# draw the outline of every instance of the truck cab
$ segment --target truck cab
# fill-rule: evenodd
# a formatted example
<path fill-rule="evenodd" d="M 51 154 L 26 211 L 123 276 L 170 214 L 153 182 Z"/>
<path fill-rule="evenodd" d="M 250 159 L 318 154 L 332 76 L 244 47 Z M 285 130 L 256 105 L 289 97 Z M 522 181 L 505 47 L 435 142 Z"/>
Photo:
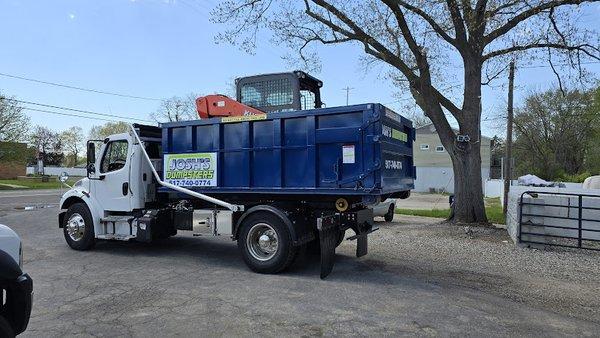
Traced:
<path fill-rule="evenodd" d="M 145 210 L 156 204 L 156 183 L 150 163 L 158 168 L 162 163 L 160 148 L 160 129 L 152 126 L 137 127 L 141 143 L 129 133 L 114 134 L 102 140 L 90 140 L 87 144 L 87 177 L 77 182 L 61 198 L 60 205 L 63 211 L 59 213 L 59 226 L 64 229 L 65 239 L 72 248 L 82 250 L 91 248 L 97 239 L 109 239 L 128 240 L 137 238 L 137 228 L 131 221 L 142 215 Z M 150 162 L 145 160 L 144 153 L 152 157 Z"/>

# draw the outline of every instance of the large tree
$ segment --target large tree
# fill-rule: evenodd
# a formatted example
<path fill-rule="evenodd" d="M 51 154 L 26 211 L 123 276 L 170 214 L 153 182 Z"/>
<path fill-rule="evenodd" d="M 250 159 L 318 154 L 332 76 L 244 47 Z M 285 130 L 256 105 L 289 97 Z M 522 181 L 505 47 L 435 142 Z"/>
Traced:
<path fill-rule="evenodd" d="M 0 92 L 0 141 L 22 141 L 28 133 L 29 125 L 29 119 L 22 110 L 17 101 L 12 98 L 5 97 Z"/>
<path fill-rule="evenodd" d="M 596 175 L 600 175 L 600 147 L 598 146 L 600 143 L 600 125 L 598 125 L 596 129 L 595 134 L 591 139 L 592 139 L 591 143 L 588 147 L 585 162 L 585 169 L 591 174 Z M 590 110 L 596 114 L 600 117 L 600 86 L 595 92 L 593 102 Z"/>
<path fill-rule="evenodd" d="M 107 137 L 114 134 L 125 133 L 130 130 L 128 123 L 120 121 L 114 122 L 108 122 L 102 125 L 93 126 L 90 131 L 89 136 L 90 140 L 102 140 Z"/>
<path fill-rule="evenodd" d="M 158 122 L 170 122 L 190 120 L 198 119 L 198 115 L 196 108 L 195 101 L 198 95 L 191 93 L 183 97 L 175 96 L 171 98 L 161 101 L 159 108 L 155 112 L 151 114 L 151 118 Z"/>
<path fill-rule="evenodd" d="M 587 170 L 594 170 L 592 161 L 599 140 L 600 130 L 600 112 L 594 104 L 594 91 L 566 90 L 553 89 L 543 92 L 533 93 L 527 97 L 523 106 L 517 109 L 514 121 L 515 131 L 515 162 L 519 174 L 533 173 L 547 180 L 557 179 L 562 174 L 573 175 L 581 173 Z"/>
<path fill-rule="evenodd" d="M 84 147 L 84 139 L 82 127 L 74 126 L 67 129 L 60 133 L 60 137 L 63 146 L 65 150 L 69 152 L 69 160 L 67 165 L 76 166 L 79 161 L 79 157 Z"/>
<path fill-rule="evenodd" d="M 594 0 L 379 0 L 346 1 L 341 0 L 231 0 L 220 4 L 213 14 L 213 20 L 230 26 L 217 39 L 241 44 L 246 49 L 252 49 L 261 28 L 267 28 L 273 31 L 276 42 L 298 50 L 302 60 L 312 61 L 315 50 L 310 48 L 314 44 L 331 44 L 352 43 L 360 45 L 369 60 L 389 66 L 395 81 L 409 90 L 415 102 L 433 123 L 452 160 L 455 180 L 455 205 L 454 220 L 460 222 L 486 222 L 481 177 L 480 137 L 482 84 L 494 79 L 506 68 L 509 60 L 519 55 L 575 65 L 586 59 L 598 59 L 600 55 L 596 33 L 577 26 L 579 4 L 594 2 Z M 448 85 L 447 77 L 451 75 L 455 60 L 461 79 L 458 85 Z M 457 97 L 453 97 L 450 88 L 463 89 Z M 458 134 L 450 127 L 453 120 L 458 124 Z"/>
<path fill-rule="evenodd" d="M 62 143 L 58 133 L 51 130 L 49 128 L 37 125 L 33 130 L 30 136 L 30 142 L 38 152 L 38 158 L 43 160 L 43 164 L 57 166 L 61 165 L 64 158 L 62 151 Z"/>

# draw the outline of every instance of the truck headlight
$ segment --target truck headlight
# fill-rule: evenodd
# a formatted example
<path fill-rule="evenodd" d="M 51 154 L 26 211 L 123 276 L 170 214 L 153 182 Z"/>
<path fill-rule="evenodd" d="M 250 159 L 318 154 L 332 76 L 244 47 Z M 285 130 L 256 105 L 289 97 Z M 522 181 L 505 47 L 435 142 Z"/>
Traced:
<path fill-rule="evenodd" d="M 19 266 L 22 270 L 23 266 L 23 257 L 22 242 L 19 246 Z"/>

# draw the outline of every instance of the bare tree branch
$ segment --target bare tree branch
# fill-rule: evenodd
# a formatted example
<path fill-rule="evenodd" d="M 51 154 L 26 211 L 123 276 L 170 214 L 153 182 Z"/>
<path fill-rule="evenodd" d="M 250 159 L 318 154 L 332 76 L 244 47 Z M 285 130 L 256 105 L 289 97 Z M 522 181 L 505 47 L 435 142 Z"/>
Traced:
<path fill-rule="evenodd" d="M 484 46 L 490 43 L 499 37 L 507 33 L 512 29 L 522 22 L 526 20 L 547 10 L 561 6 L 568 5 L 577 5 L 586 2 L 595 2 L 599 0 L 554 0 L 530 8 L 520 13 L 509 20 L 505 24 L 486 35 L 484 39 Z"/>
<path fill-rule="evenodd" d="M 570 46 L 559 43 L 535 43 L 526 45 L 519 46 L 515 46 L 490 52 L 482 57 L 484 61 L 486 61 L 493 58 L 501 55 L 533 49 L 545 48 L 549 48 L 565 50 L 570 51 L 576 51 L 581 52 L 594 59 L 600 60 L 600 56 L 592 53 L 594 51 L 600 53 L 599 49 L 591 45 L 587 44 L 582 44 L 574 46 Z M 589 49 L 593 51 L 587 50 Z"/>
<path fill-rule="evenodd" d="M 403 7 L 410 11 L 419 16 L 427 22 L 435 32 L 447 42 L 452 45 L 456 45 L 456 40 L 448 35 L 447 33 L 434 19 L 421 9 L 406 2 L 407 1 L 397 0 L 396 2 Z"/>
<path fill-rule="evenodd" d="M 420 68 L 426 66 L 426 61 L 423 57 L 423 55 L 420 47 L 415 40 L 413 35 L 407 23 L 403 13 L 399 6 L 391 0 L 382 0 L 392 11 L 395 17 L 399 27 L 404 37 Z"/>
<path fill-rule="evenodd" d="M 323 0 L 311 0 L 312 2 L 325 9 L 331 13 L 349 27 L 353 31 L 351 32 L 320 16 L 311 10 L 307 0 L 305 0 L 307 14 L 316 20 L 330 27 L 337 32 L 355 40 L 362 42 L 367 53 L 374 56 L 379 59 L 391 63 L 405 75 L 409 81 L 416 81 L 416 76 L 406 62 L 397 56 L 379 42 L 373 37 L 368 34 L 347 16 L 335 7 Z"/>
<path fill-rule="evenodd" d="M 459 9 L 458 5 L 455 0 L 446 0 L 453 23 L 455 30 L 456 38 L 461 44 L 463 47 L 466 43 L 467 37 L 463 19 Z"/>

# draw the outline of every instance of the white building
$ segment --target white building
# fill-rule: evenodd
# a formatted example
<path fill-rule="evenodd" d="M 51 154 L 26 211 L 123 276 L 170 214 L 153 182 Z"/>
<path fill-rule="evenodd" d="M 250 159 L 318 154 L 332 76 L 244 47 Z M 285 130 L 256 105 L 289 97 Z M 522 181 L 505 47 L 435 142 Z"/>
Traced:
<path fill-rule="evenodd" d="M 417 177 L 415 183 L 415 192 L 454 192 L 454 178 L 451 160 L 446 150 L 442 144 L 433 124 L 430 123 L 416 129 L 416 139 L 414 143 L 414 161 L 417 171 Z M 490 153 L 491 139 L 482 135 L 480 144 L 481 146 L 482 170 L 482 186 L 490 175 Z"/>

